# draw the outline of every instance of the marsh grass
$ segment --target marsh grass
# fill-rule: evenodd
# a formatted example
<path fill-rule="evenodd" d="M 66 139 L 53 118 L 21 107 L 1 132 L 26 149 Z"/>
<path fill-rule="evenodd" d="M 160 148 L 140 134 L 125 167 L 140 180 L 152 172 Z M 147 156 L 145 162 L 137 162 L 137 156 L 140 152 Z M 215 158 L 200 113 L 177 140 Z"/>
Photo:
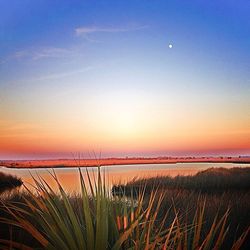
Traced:
<path fill-rule="evenodd" d="M 1 223 L 4 223 L 9 231 L 9 237 L 0 239 L 1 247 L 7 249 L 11 248 L 18 249 L 30 249 L 36 247 L 50 249 L 94 249 L 98 250 L 107 249 L 219 249 L 223 245 L 229 229 L 228 220 L 230 209 L 222 213 L 216 212 L 210 219 L 210 223 L 207 223 L 205 215 L 207 206 L 206 198 L 199 196 L 198 203 L 192 211 L 181 211 L 176 205 L 174 200 L 166 207 L 167 194 L 157 186 L 152 187 L 151 192 L 147 194 L 145 185 L 138 189 L 136 195 L 131 191 L 130 196 L 121 195 L 113 197 L 106 184 L 105 175 L 101 175 L 100 168 L 95 179 L 91 179 L 86 169 L 87 180 L 84 179 L 80 169 L 79 172 L 81 191 L 79 195 L 71 196 L 65 192 L 54 172 L 50 174 L 57 184 L 59 192 L 53 191 L 49 184 L 41 177 L 34 178 L 36 192 L 31 192 L 26 186 L 26 193 L 20 196 L 1 201 L 1 213 L 5 213 L 1 218 Z M 249 229 L 240 234 L 231 244 L 230 249 L 239 249 L 246 239 Z M 21 232 L 25 237 L 15 237 L 15 233 Z"/>
<path fill-rule="evenodd" d="M 163 216 L 166 210 L 174 203 L 176 211 L 180 214 L 185 216 L 181 219 L 181 223 L 186 223 L 191 224 L 198 207 L 204 206 L 203 222 L 202 233 L 203 237 L 208 233 L 215 217 L 220 218 L 229 210 L 227 220 L 228 227 L 223 246 L 224 249 L 230 249 L 237 238 L 245 232 L 249 233 L 250 219 L 250 168 L 233 168 L 229 169 L 221 168 L 211 168 L 200 172 L 193 176 L 178 176 L 174 177 L 166 176 L 162 176 L 146 179 L 134 179 L 125 185 L 119 185 L 113 186 L 112 191 L 113 195 L 125 195 L 130 196 L 132 191 L 134 197 L 143 186 L 145 189 L 145 197 L 149 196 L 153 188 L 157 186 L 159 190 L 165 194 L 159 213 L 159 219 Z M 246 238 L 242 249 L 249 249 L 250 245 L 249 236 Z M 170 218 L 174 218 L 175 214 L 172 209 L 170 212 Z M 206 201 L 204 205 L 204 200 Z"/>
<path fill-rule="evenodd" d="M 10 189 L 18 187 L 22 185 L 22 183 L 21 179 L 11 175 L 5 174 L 1 172 L 0 173 L 0 193 Z"/>
<path fill-rule="evenodd" d="M 134 179 L 130 182 L 125 185 L 119 185 L 113 186 L 112 191 L 115 194 L 124 193 L 129 195 L 131 190 L 132 190 L 136 193 L 142 186 L 146 186 L 146 192 L 150 193 L 153 187 L 157 186 L 159 189 L 188 190 L 203 193 L 223 193 L 229 191 L 235 191 L 248 192 L 250 189 L 250 168 L 246 167 L 244 168 L 233 168 L 229 169 L 223 168 L 210 168 L 206 170 L 198 172 L 196 175 L 181 176 L 179 175 L 174 177 L 168 176 L 162 176 L 147 178 Z"/>

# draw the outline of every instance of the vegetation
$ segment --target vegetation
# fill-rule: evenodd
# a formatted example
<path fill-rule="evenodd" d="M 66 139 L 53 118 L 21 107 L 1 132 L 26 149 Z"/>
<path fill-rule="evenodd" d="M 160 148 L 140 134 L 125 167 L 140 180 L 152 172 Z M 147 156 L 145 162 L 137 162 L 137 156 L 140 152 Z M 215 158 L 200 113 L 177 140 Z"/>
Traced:
<path fill-rule="evenodd" d="M 157 186 L 158 192 L 162 192 L 166 195 L 161 206 L 160 214 L 162 214 L 174 204 L 177 211 L 184 216 L 188 223 L 192 223 L 192 220 L 195 215 L 196 208 L 201 206 L 205 200 L 205 204 L 204 221 L 206 222 L 203 226 L 203 233 L 208 231 L 209 225 L 212 225 L 212 218 L 216 216 L 223 216 L 229 207 L 230 211 L 228 217 L 228 224 L 230 224 L 227 234 L 225 237 L 224 245 L 228 250 L 232 246 L 234 239 L 245 231 L 249 230 L 250 222 L 249 216 L 250 206 L 250 169 L 246 167 L 247 168 L 233 168 L 229 169 L 221 168 L 212 168 L 199 172 L 193 176 L 178 176 L 174 177 L 166 176 L 162 176 L 146 179 L 135 179 L 125 185 L 121 185 L 113 186 L 112 191 L 113 195 L 125 195 L 131 197 L 131 192 L 135 198 L 139 191 L 143 186 L 145 190 L 145 197 L 149 196 L 153 188 Z M 250 246 L 250 241 L 246 239 L 244 246 L 241 247 L 248 250 Z M 172 219 L 174 215 L 173 210 L 170 216 Z"/>
<path fill-rule="evenodd" d="M 22 184 L 22 183 L 21 179 L 14 176 L 5 174 L 1 172 L 0 173 L 0 193 L 6 190 L 21 186 Z"/>
<path fill-rule="evenodd" d="M 223 193 L 229 191 L 250 191 L 250 168 L 246 167 L 244 168 L 233 168 L 229 169 L 223 168 L 210 168 L 206 170 L 198 172 L 196 175 L 182 176 L 171 177 L 169 176 L 160 176 L 147 179 L 135 179 L 125 185 L 121 185 L 113 186 L 112 190 L 113 194 L 117 194 L 121 193 L 130 195 L 131 189 L 136 194 L 141 187 L 146 186 L 146 192 L 150 193 L 153 187 L 157 186 L 159 189 L 176 190 L 187 190 L 199 192 L 204 193 Z"/>
<path fill-rule="evenodd" d="M 130 196 L 112 196 L 106 184 L 105 177 L 98 172 L 95 182 L 91 180 L 87 171 L 87 182 L 80 171 L 81 193 L 76 195 L 66 194 L 54 172 L 52 176 L 58 184 L 59 193 L 54 192 L 43 178 L 34 179 L 35 183 L 36 193 L 31 192 L 27 187 L 25 193 L 20 193 L 10 197 L 1 199 L 1 223 L 0 227 L 4 236 L 0 241 L 1 247 L 7 249 L 11 248 L 18 249 L 44 248 L 51 249 L 94 249 L 98 250 L 107 249 L 219 249 L 227 246 L 228 249 L 239 249 L 243 247 L 249 232 L 247 227 L 239 233 L 232 240 L 228 248 L 227 239 L 230 228 L 229 219 L 231 212 L 230 206 L 223 210 L 217 207 L 210 211 L 213 205 L 206 195 L 189 194 L 190 203 L 185 206 L 179 204 L 179 198 L 183 198 L 187 193 L 182 192 L 172 193 L 172 197 L 168 197 L 169 193 L 159 186 L 153 185 L 150 194 L 145 185 L 138 189 L 136 195 L 131 191 Z"/>

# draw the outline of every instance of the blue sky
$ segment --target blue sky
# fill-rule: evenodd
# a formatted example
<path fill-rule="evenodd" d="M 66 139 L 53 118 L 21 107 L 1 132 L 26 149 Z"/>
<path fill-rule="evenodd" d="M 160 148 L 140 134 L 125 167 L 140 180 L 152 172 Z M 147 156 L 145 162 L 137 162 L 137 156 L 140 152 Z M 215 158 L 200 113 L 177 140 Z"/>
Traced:
<path fill-rule="evenodd" d="M 29 1 L 1 1 L 0 6 L 0 126 L 1 130 L 0 134 L 5 142 L 0 145 L 0 157 L 30 157 L 35 151 L 45 154 L 65 155 L 69 151 L 102 148 L 109 155 L 135 154 L 168 153 L 179 154 L 203 152 L 214 153 L 249 153 L 250 125 L 250 69 L 250 2 L 243 1 L 130 1 Z M 36 141 L 49 140 L 54 148 L 40 147 Z M 70 146 L 56 150 L 58 139 L 65 135 L 65 139 L 59 142 Z M 196 142 L 188 147 L 189 133 Z M 114 134 L 112 126 L 119 127 L 121 123 L 128 125 L 120 127 Z M 137 144 L 136 148 L 129 149 L 129 144 Z M 222 145 L 212 147 L 220 139 Z M 63 124 L 57 136 L 58 124 Z M 142 145 L 134 142 L 143 141 Z M 169 44 L 174 45 L 170 50 Z"/>

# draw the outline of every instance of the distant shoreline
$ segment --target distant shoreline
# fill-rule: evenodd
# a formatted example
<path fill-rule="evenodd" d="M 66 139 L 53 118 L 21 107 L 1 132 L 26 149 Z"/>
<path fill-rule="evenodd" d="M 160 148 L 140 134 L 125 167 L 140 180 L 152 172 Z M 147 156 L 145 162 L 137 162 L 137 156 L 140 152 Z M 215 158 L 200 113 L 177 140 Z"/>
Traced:
<path fill-rule="evenodd" d="M 128 165 L 151 164 L 165 164 L 188 163 L 219 163 L 250 164 L 250 157 L 178 157 L 159 157 L 157 158 L 103 158 L 98 160 L 94 159 L 82 159 L 78 160 L 70 159 L 64 159 L 42 160 L 18 160 L 16 161 L 12 160 L 0 161 L 0 165 L 7 168 L 20 169 L 45 168 L 54 168 L 77 167 L 91 167 L 117 165 Z"/>

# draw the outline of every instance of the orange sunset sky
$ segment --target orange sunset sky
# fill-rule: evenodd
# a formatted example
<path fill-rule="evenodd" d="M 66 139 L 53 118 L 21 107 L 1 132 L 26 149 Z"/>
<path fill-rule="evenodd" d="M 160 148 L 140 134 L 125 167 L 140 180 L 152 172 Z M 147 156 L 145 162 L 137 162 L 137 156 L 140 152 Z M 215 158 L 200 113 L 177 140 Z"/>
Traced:
<path fill-rule="evenodd" d="M 0 137 L 0 159 L 70 158 L 72 152 L 83 152 L 86 156 L 88 151 L 102 152 L 103 157 L 147 156 L 230 155 L 250 155 L 250 49 L 250 24 L 249 17 L 243 2 L 235 8 L 229 2 L 219 3 L 215 1 L 204 3 L 197 1 L 179 4 L 161 1 L 157 4 L 136 2 L 118 3 L 112 0 L 108 6 L 101 1 L 95 5 L 83 2 L 74 6 L 64 2 L 36 3 L 10 5 L 6 2 L 0 4 Z"/>

